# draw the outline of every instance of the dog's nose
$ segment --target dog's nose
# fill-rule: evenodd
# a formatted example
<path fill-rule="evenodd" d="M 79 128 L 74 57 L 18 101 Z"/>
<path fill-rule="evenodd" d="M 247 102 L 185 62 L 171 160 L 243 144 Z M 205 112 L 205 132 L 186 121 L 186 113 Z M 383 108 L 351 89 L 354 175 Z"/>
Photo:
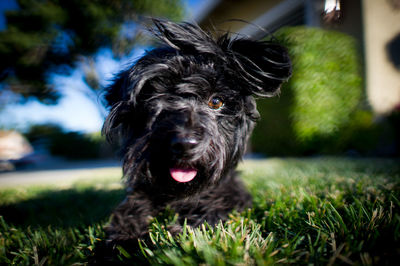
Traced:
<path fill-rule="evenodd" d="M 188 151 L 192 149 L 198 145 L 198 141 L 196 139 L 189 137 L 174 137 L 171 142 L 171 147 L 172 151 L 176 154 L 182 155 Z"/>

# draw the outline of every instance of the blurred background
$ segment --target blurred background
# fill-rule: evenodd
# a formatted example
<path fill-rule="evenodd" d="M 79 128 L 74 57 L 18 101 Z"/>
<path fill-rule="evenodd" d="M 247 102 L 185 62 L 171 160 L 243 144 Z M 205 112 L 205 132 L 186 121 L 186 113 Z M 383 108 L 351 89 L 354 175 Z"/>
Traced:
<path fill-rule="evenodd" d="M 293 76 L 283 87 L 279 97 L 258 101 L 261 117 L 250 142 L 250 154 L 254 157 L 335 155 L 344 156 L 373 156 L 398 157 L 400 152 L 400 0 L 355 0 L 349 1 L 329 0 L 98 0 L 1 0 L 0 8 L 0 171 L 9 171 L 21 168 L 32 168 L 67 160 L 103 160 L 116 159 L 116 148 L 107 144 L 99 132 L 107 111 L 102 100 L 102 89 L 110 83 L 114 74 L 133 62 L 146 50 L 156 45 L 144 28 L 151 16 L 198 23 L 201 27 L 219 32 L 229 31 L 248 37 L 259 39 L 268 38 L 272 34 L 289 49 L 293 62 Z"/>

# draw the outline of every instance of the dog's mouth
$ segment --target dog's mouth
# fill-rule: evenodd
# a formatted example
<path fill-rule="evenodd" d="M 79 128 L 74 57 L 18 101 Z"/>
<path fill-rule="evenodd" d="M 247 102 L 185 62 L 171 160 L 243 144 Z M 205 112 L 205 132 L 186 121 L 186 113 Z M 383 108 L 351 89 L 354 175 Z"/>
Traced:
<path fill-rule="evenodd" d="M 198 171 L 196 169 L 192 168 L 180 168 L 174 167 L 176 168 L 171 168 L 169 169 L 171 177 L 176 181 L 180 183 L 184 183 L 189 182 L 195 178 L 197 174 Z"/>

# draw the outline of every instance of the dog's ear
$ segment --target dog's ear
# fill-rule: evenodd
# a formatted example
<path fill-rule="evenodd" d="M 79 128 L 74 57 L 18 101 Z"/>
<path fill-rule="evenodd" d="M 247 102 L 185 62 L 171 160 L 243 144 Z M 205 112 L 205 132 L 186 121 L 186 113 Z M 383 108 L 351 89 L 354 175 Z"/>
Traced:
<path fill-rule="evenodd" d="M 226 45 L 226 49 L 228 56 L 246 83 L 245 89 L 251 94 L 262 97 L 271 97 L 279 93 L 280 85 L 291 76 L 292 66 L 287 50 L 282 45 L 267 41 L 257 41 L 246 39 L 234 39 L 227 42 L 226 37 L 222 37 L 218 42 L 223 45 Z"/>
<path fill-rule="evenodd" d="M 133 117 L 133 110 L 132 105 L 128 103 L 130 102 L 122 101 L 113 105 L 107 117 L 106 118 L 102 128 L 102 134 L 106 136 L 107 140 L 107 141 L 111 142 L 115 139 L 113 138 L 120 133 L 122 133 L 125 129 L 120 126 L 130 117 Z"/>
<path fill-rule="evenodd" d="M 129 83 L 129 77 L 130 71 L 128 70 L 124 70 L 115 76 L 111 83 L 104 91 L 104 98 L 106 106 L 107 107 L 111 107 L 120 102 L 128 100 L 129 95 L 128 97 L 127 93 L 129 88 L 130 81 Z"/>
<path fill-rule="evenodd" d="M 105 94 L 104 98 L 106 102 L 106 106 L 110 108 L 110 112 L 106 118 L 102 128 L 102 134 L 105 135 L 108 141 L 112 141 L 113 138 L 118 130 L 116 130 L 125 120 L 132 116 L 133 110 L 133 104 L 129 101 L 129 97 L 127 94 L 129 83 L 129 70 L 124 71 L 117 75 L 113 82 L 109 87 L 105 89 Z"/>

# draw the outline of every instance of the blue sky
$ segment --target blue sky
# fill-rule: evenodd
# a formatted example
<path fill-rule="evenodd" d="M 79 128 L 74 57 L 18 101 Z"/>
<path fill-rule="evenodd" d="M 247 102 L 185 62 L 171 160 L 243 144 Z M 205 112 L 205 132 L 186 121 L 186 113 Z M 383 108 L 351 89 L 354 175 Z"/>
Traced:
<path fill-rule="evenodd" d="M 63 95 L 58 104 L 53 106 L 47 106 L 35 101 L 30 101 L 25 104 L 10 104 L 0 112 L 0 127 L 24 130 L 33 124 L 44 123 L 54 123 L 62 125 L 65 129 L 69 130 L 85 132 L 96 132 L 100 130 L 104 119 L 96 105 L 101 103 L 96 103 L 85 96 L 82 91 L 87 90 L 80 70 L 76 70 L 71 76 L 54 76 L 53 81 L 57 88 Z M 113 60 L 110 51 L 102 50 L 96 55 L 96 66 L 100 74 L 103 84 L 105 84 L 112 79 L 113 75 L 122 69 L 124 65 L 138 57 L 144 52 L 144 48 L 139 48 L 132 52 L 131 56 L 120 61 Z M 198 7 L 211 0 L 203 1 L 199 0 L 183 0 L 187 10 L 187 18 L 189 21 L 202 9 Z M 14 9 L 17 5 L 14 0 L 0 0 L 0 30 L 5 28 L 6 23 L 3 14 L 5 10 Z"/>

